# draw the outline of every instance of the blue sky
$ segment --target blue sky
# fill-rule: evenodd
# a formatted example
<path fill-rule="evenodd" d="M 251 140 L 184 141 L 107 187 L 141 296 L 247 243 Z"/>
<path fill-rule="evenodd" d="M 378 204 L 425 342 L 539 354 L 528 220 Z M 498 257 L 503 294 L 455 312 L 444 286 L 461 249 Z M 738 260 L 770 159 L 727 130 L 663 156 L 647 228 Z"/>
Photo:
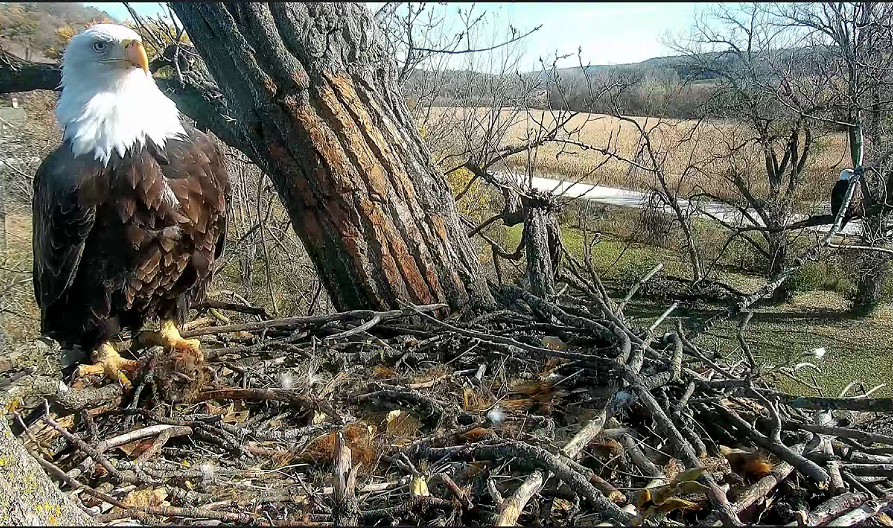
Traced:
<path fill-rule="evenodd" d="M 673 54 L 660 40 L 668 31 L 679 35 L 687 30 L 697 9 L 703 8 L 705 3 L 687 2 L 653 3 L 603 3 L 589 2 L 567 3 L 482 3 L 476 4 L 475 11 L 486 10 L 496 16 L 499 23 L 510 22 L 523 31 L 543 24 L 543 28 L 526 39 L 525 53 L 520 64 L 522 70 L 538 69 L 537 57 L 571 53 L 576 54 L 577 48 L 582 45 L 583 61 L 595 64 L 617 64 L 641 61 L 653 57 Z M 92 2 L 85 4 L 100 8 L 121 21 L 129 15 L 121 2 Z M 142 14 L 157 15 L 162 9 L 158 3 L 144 2 L 132 4 Z M 448 4 L 450 9 L 461 7 L 467 8 L 471 4 L 456 2 Z M 373 8 L 381 3 L 366 2 Z"/>

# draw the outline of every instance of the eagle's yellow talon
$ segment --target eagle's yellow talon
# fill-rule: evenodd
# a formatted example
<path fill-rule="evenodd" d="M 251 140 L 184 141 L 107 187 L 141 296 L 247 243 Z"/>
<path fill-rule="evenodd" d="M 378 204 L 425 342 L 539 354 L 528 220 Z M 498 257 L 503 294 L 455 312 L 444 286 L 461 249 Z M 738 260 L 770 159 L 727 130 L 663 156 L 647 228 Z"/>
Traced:
<path fill-rule="evenodd" d="M 139 343 L 144 346 L 162 346 L 169 350 L 189 351 L 201 357 L 201 342 L 197 339 L 186 339 L 182 338 L 174 322 L 167 320 L 161 323 L 160 331 L 146 331 L 141 333 L 138 339 Z"/>
<path fill-rule="evenodd" d="M 77 372 L 79 377 L 83 377 L 93 375 L 105 375 L 107 378 L 117 380 L 126 390 L 133 386 L 122 370 L 133 370 L 139 365 L 139 361 L 126 359 L 120 356 L 111 344 L 105 342 L 90 355 L 95 364 L 87 365 L 79 365 Z"/>

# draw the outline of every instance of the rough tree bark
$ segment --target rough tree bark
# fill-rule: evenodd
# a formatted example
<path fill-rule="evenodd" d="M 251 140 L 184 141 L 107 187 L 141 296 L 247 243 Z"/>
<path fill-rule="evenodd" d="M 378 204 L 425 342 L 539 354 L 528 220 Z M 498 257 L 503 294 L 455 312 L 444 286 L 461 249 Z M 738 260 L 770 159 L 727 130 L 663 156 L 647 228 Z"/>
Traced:
<path fill-rule="evenodd" d="M 7 386 L 0 389 L 0 524 L 8 526 L 74 526 L 95 525 L 96 523 L 56 486 L 12 432 L 9 427 L 7 407 L 22 393 Z M 0 357 L 3 361 L 22 356 L 33 357 L 46 354 L 49 349 L 45 343 L 39 341 L 22 343 L 13 348 L 4 328 L 0 326 Z"/>
<path fill-rule="evenodd" d="M 17 438 L 13 434 L 7 421 L 11 418 L 4 413 L 14 397 L 5 386 L 0 393 L 0 524 L 16 526 L 74 526 L 95 525 L 96 523 L 56 486 Z M 45 344 L 39 341 L 23 343 L 12 349 L 10 340 L 0 326 L 0 357 L 7 358 L 23 355 L 30 357 L 45 353 L 49 350 Z"/>
<path fill-rule="evenodd" d="M 81 510 L 48 478 L 43 470 L 11 432 L 5 418 L 0 417 L 0 471 L 4 475 L 0 480 L 0 524 L 16 526 L 83 526 L 96 524 L 85 512 Z"/>
<path fill-rule="evenodd" d="M 374 37 L 370 10 L 358 4 L 302 3 L 191 3 L 171 3 L 227 101 L 231 116 L 245 142 L 243 151 L 271 176 L 291 219 L 337 309 L 396 307 L 398 299 L 423 304 L 443 302 L 456 309 L 469 303 L 490 304 L 492 300 L 480 264 L 461 225 L 446 180 L 438 173 L 397 89 L 390 60 Z"/>
<path fill-rule="evenodd" d="M 36 89 L 47 89 L 54 90 L 59 86 L 61 79 L 61 71 L 58 65 L 42 63 L 37 63 L 21 59 L 1 49 L 0 51 L 0 93 L 24 92 Z"/>
<path fill-rule="evenodd" d="M 555 275 L 560 263 L 561 248 L 560 231 L 557 220 L 555 216 L 554 205 L 548 201 L 548 196 L 543 196 L 535 191 L 531 191 L 533 198 L 522 198 L 523 208 L 526 212 L 525 229 L 527 233 L 526 251 L 527 269 L 527 279 L 529 283 L 531 292 L 539 297 L 548 298 L 556 293 L 555 282 Z"/>

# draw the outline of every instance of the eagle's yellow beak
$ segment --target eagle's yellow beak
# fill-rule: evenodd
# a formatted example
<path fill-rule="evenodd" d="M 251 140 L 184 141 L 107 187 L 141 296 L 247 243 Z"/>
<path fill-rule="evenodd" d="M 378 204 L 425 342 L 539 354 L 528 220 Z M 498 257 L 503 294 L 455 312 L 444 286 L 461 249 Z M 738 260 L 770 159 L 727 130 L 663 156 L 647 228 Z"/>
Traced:
<path fill-rule="evenodd" d="M 149 71 L 148 59 L 144 48 L 141 42 L 137 40 L 126 40 L 122 42 L 125 49 L 125 59 L 136 67 L 143 69 L 148 75 Z"/>

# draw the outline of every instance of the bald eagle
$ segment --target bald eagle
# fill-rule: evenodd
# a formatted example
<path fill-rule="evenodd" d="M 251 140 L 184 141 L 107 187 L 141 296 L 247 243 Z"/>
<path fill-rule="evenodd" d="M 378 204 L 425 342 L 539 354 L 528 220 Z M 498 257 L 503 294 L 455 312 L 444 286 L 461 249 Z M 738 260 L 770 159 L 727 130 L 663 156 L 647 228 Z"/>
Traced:
<path fill-rule="evenodd" d="M 59 341 L 62 346 L 92 352 L 93 365 L 80 365 L 78 375 L 104 374 L 128 387 L 130 383 L 125 374 L 139 364 L 121 357 L 110 342 L 124 328 L 138 331 L 148 319 L 160 319 L 160 331 L 141 334 L 145 343 L 161 345 L 171 352 L 201 357 L 198 340 L 183 339 L 179 332 L 191 304 L 202 300 L 213 274 L 215 260 L 221 256 L 225 239 L 230 186 L 221 151 L 209 137 L 182 120 L 176 105 L 159 90 L 149 72 L 146 52 L 137 33 L 120 25 L 96 24 L 71 39 L 62 59 L 62 91 L 55 114 L 63 131 L 63 142 L 41 163 L 34 180 L 33 215 L 33 286 L 40 313 L 41 332 Z"/>
<path fill-rule="evenodd" d="M 843 204 L 843 203 L 849 184 L 849 180 L 853 177 L 855 173 L 853 169 L 845 169 L 840 173 L 838 181 L 837 180 L 832 188 L 831 197 L 831 214 L 835 219 Z M 848 221 L 845 215 L 840 228 L 843 228 Z"/>

